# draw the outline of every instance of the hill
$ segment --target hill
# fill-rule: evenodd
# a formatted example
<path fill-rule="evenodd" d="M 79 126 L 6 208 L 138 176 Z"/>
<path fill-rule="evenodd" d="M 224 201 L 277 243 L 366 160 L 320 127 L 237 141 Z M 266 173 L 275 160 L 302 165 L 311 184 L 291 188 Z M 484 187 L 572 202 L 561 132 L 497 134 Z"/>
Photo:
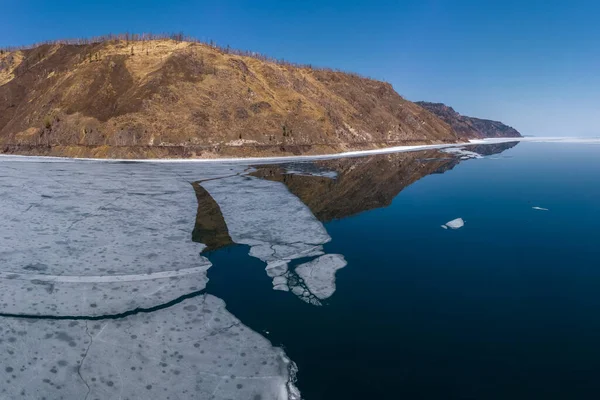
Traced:
<path fill-rule="evenodd" d="M 431 112 L 450 125 L 461 139 L 480 138 L 511 137 L 521 137 L 521 134 L 513 128 L 497 121 L 476 118 L 461 115 L 452 108 L 442 103 L 418 102 L 415 103 Z"/>
<path fill-rule="evenodd" d="M 196 42 L 170 39 L 132 40 L 122 38 L 81 44 L 63 43 L 44 44 L 27 49 L 4 51 L 0 55 L 0 152 L 11 153 L 89 157 L 141 158 L 146 157 L 208 157 L 330 153 L 352 149 L 373 148 L 407 144 L 456 142 L 457 136 L 450 127 L 428 111 L 398 95 L 390 84 L 346 73 L 289 64 Z"/>

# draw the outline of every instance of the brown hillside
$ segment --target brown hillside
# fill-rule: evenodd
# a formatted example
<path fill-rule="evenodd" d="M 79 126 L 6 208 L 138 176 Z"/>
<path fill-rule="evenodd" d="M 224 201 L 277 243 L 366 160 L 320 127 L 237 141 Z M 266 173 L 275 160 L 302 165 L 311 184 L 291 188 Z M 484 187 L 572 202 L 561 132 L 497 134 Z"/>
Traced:
<path fill-rule="evenodd" d="M 302 153 L 319 153 L 407 144 L 457 141 L 452 128 L 429 112 L 398 95 L 389 84 L 345 73 L 287 65 L 232 53 L 205 44 L 162 39 L 147 41 L 112 40 L 93 44 L 46 44 L 30 49 L 5 52 L 0 55 L 0 151 L 12 153 L 98 157 L 205 157 L 283 154 L 287 152 Z"/>

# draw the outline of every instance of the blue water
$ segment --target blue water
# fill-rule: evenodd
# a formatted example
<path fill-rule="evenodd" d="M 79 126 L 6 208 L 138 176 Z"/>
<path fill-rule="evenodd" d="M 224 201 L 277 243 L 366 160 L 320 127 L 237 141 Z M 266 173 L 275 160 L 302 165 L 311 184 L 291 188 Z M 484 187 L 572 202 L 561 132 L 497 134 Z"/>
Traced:
<path fill-rule="evenodd" d="M 343 254 L 349 264 L 337 272 L 337 290 L 320 308 L 302 302 L 289 293 L 273 291 L 270 278 L 264 274 L 264 262 L 248 256 L 248 247 L 235 245 L 207 254 L 214 265 L 209 271 L 208 291 L 225 300 L 229 310 L 244 323 L 282 347 L 299 368 L 297 384 L 305 399 L 580 399 L 600 399 L 600 234 L 600 145 L 523 143 L 505 152 L 481 159 L 464 161 L 445 173 L 426 176 L 399 192 L 390 205 L 324 223 L 332 241 L 324 246 L 327 253 Z M 443 230 L 439 225 L 461 216 L 467 223 L 459 230 Z M 550 211 L 536 211 L 533 206 L 545 207 Z"/>

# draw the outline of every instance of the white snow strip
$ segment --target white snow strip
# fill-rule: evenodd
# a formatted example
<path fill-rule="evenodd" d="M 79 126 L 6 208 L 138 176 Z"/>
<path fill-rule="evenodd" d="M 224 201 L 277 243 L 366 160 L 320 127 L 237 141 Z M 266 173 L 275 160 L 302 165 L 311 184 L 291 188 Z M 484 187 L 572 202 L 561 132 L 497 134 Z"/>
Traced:
<path fill-rule="evenodd" d="M 439 149 L 464 146 L 471 144 L 485 144 L 502 143 L 518 141 L 520 138 L 497 138 L 489 141 L 485 140 L 472 140 L 468 142 L 449 144 L 399 146 L 377 149 L 354 151 L 320 155 L 291 156 L 271 157 L 226 158 L 202 159 L 175 159 L 171 158 L 157 159 L 110 159 L 88 158 L 77 158 L 42 156 L 0 155 L 0 163 L 4 159 L 11 161 L 71 161 L 75 160 L 105 162 L 135 162 L 158 163 L 264 163 L 277 163 L 297 161 L 322 160 L 364 156 L 368 155 L 383 154 L 417 151 L 432 149 Z"/>
<path fill-rule="evenodd" d="M 515 142 L 573 143 L 590 144 L 600 144 L 600 138 L 553 137 L 523 137 L 521 138 L 510 137 L 504 138 L 471 139 L 467 142 L 448 144 L 422 145 L 406 146 L 398 146 L 385 148 L 318 155 L 294 156 L 268 157 L 228 158 L 200 159 L 175 159 L 171 158 L 157 159 L 112 159 L 90 158 L 78 158 L 43 156 L 33 156 L 11 155 L 0 154 L 0 162 L 4 160 L 15 161 L 43 161 L 45 162 L 56 161 L 60 162 L 78 160 L 104 162 L 125 162 L 169 163 L 279 163 L 293 161 L 300 161 L 334 159 L 350 157 L 357 157 L 369 155 L 417 151 L 431 149 L 440 149 L 465 146 L 465 145 L 484 144 L 493 144 Z"/>

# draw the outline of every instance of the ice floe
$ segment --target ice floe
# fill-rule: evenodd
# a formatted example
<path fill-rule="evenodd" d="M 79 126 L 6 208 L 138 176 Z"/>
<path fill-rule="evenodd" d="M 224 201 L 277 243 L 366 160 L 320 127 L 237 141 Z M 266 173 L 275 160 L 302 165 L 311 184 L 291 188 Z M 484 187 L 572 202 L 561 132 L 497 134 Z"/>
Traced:
<path fill-rule="evenodd" d="M 4 356 L 2 369 L 5 373 L 0 390 L 0 398 L 51 399 L 116 398 L 255 398 L 281 400 L 300 398 L 294 383 L 295 366 L 282 351 L 245 326 L 226 310 L 223 301 L 202 292 L 207 282 L 206 271 L 212 264 L 199 253 L 207 246 L 191 241 L 197 210 L 197 201 L 191 181 L 219 179 L 244 173 L 248 167 L 224 165 L 204 166 L 56 161 L 46 162 L 4 158 L 0 162 L 0 220 L 0 351 Z"/>
<path fill-rule="evenodd" d="M 465 221 L 461 218 L 457 218 L 455 219 L 450 221 L 443 225 L 441 225 L 442 228 L 447 229 L 449 228 L 454 230 L 457 229 L 461 228 L 465 225 Z"/>
<path fill-rule="evenodd" d="M 274 290 L 286 291 L 291 289 L 293 293 L 304 299 L 306 290 L 313 297 L 319 297 L 311 292 L 311 288 L 295 289 L 296 278 L 291 284 L 289 280 L 293 273 L 289 271 L 289 262 L 296 259 L 323 256 L 323 245 L 331 239 L 321 222 L 317 220 L 308 207 L 287 189 L 285 185 L 279 182 L 263 180 L 252 176 L 235 176 L 200 183 L 220 207 L 230 236 L 233 242 L 250 246 L 249 255 L 265 262 L 267 275 L 272 278 Z M 331 258 L 322 258 L 322 266 L 328 269 L 333 263 Z M 315 281 L 321 275 L 315 274 Z M 316 283 L 313 287 L 320 288 Z"/>
<path fill-rule="evenodd" d="M 533 207 L 532 208 L 532 209 L 542 211 L 550 211 L 548 210 L 550 209 L 541 207 L 535 206 Z"/>
<path fill-rule="evenodd" d="M 6 356 L 2 358 L 3 383 L 0 387 L 0 398 L 47 399 L 103 399 L 166 398 L 229 399 L 234 398 L 276 400 L 299 399 L 300 395 L 294 384 L 295 366 L 279 348 L 273 347 L 268 340 L 245 326 L 226 310 L 224 301 L 210 295 L 202 295 L 184 301 L 172 307 L 150 313 L 142 313 L 119 319 L 96 321 L 4 318 L 0 327 L 0 352 Z"/>
<path fill-rule="evenodd" d="M 323 300 L 328 298 L 336 291 L 335 280 L 336 271 L 348 265 L 343 256 L 335 254 L 325 254 L 307 263 L 302 264 L 296 267 L 295 271 L 303 280 L 309 291 L 319 299 Z"/>
<path fill-rule="evenodd" d="M 165 168 L 160 171 L 128 164 L 66 163 L 21 163 L 16 167 L 3 161 L 0 165 L 0 184 L 4 188 L 0 197 L 0 218 L 3 222 L 0 232 L 0 301 L 3 313 L 37 315 L 95 315 L 116 314 L 137 308 L 149 308 L 205 287 L 207 270 L 212 264 L 199 254 L 204 245 L 190 241 L 196 210 L 196 201 L 191 185 Z"/>

